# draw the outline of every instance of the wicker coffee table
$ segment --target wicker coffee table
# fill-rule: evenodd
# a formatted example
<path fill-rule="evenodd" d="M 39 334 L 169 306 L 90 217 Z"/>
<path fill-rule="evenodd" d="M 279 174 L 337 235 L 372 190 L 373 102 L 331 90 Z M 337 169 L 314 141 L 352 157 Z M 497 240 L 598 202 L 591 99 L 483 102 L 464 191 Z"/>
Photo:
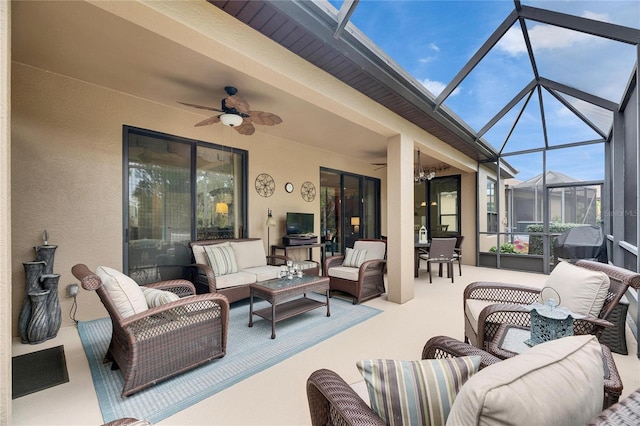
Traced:
<path fill-rule="evenodd" d="M 275 323 L 323 306 L 327 308 L 327 317 L 330 317 L 329 292 L 329 278 L 310 275 L 291 278 L 279 278 L 252 284 L 250 286 L 250 310 L 249 327 L 253 327 L 253 316 L 257 315 L 271 322 L 272 330 L 271 338 L 275 340 Z M 271 307 L 254 311 L 253 306 L 254 295 L 269 302 Z M 325 294 L 326 302 L 305 297 L 308 292 L 321 292 Z"/>

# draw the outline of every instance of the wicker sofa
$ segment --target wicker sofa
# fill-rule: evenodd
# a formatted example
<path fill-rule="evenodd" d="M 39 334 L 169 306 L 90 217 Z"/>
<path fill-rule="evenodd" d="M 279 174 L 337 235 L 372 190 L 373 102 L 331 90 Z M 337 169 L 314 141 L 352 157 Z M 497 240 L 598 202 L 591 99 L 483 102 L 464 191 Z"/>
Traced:
<path fill-rule="evenodd" d="M 219 293 L 225 295 L 230 303 L 248 298 L 250 294 L 249 284 L 276 278 L 280 270 L 280 265 L 291 259 L 287 256 L 277 255 L 265 255 L 263 241 L 259 238 L 245 238 L 243 239 L 227 239 L 194 241 L 190 243 L 194 263 L 191 267 L 192 275 L 191 279 L 194 284 L 198 293 Z M 237 272 L 216 275 L 207 255 L 206 247 L 231 247 L 230 253 L 237 265 Z"/>
<path fill-rule="evenodd" d="M 352 386 L 348 385 L 336 372 L 326 369 L 321 369 L 312 373 L 307 381 L 307 395 L 312 425 L 382 425 L 386 424 Z M 507 363 L 487 352 L 453 338 L 445 336 L 437 336 L 428 340 L 422 351 L 422 359 L 442 359 L 465 356 L 476 356 L 480 358 L 480 370 L 490 366 L 496 370 L 502 362 Z M 604 397 L 601 408 L 606 411 L 602 415 L 613 412 L 621 412 L 628 413 L 629 409 L 637 409 L 637 402 L 630 407 L 619 408 L 611 405 L 618 401 L 622 388 L 622 383 L 615 364 L 611 361 L 606 367 L 605 371 L 607 375 L 604 379 Z M 587 392 L 591 386 L 585 386 L 579 389 L 572 388 L 569 392 L 573 398 Z M 543 385 L 537 391 L 547 393 L 548 389 Z M 527 398 L 524 402 L 528 401 L 540 404 L 535 398 Z M 568 424 L 557 418 L 555 424 Z M 542 380 L 552 379 L 542 373 Z M 503 395 L 502 401 L 508 401 L 508 395 Z M 544 410 L 548 411 L 551 407 L 545 406 Z M 598 424 L 618 424 L 601 422 Z M 598 410 L 601 403 L 598 399 Z M 537 423 L 532 419 L 530 424 Z M 584 335 L 580 338 L 590 338 Z M 582 376 L 582 371 L 576 373 Z M 606 351 L 607 347 L 601 346 Z"/>

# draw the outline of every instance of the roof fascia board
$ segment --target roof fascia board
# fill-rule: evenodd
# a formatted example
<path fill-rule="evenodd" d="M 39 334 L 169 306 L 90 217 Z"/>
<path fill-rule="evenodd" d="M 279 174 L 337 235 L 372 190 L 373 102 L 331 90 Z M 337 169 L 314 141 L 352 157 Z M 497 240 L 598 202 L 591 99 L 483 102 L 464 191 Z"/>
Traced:
<path fill-rule="evenodd" d="M 275 7 L 308 30 L 325 43 L 336 49 L 346 58 L 368 72 L 373 77 L 410 102 L 416 107 L 446 128 L 482 155 L 488 158 L 494 158 L 497 154 L 490 148 L 485 145 L 477 143 L 475 134 L 456 117 L 441 110 L 436 111 L 433 96 L 416 80 L 400 68 L 394 61 L 356 30 L 347 26 L 338 40 L 333 37 L 337 16 L 321 4 L 315 1 L 276 1 L 270 3 Z"/>
<path fill-rule="evenodd" d="M 540 78 L 539 83 L 546 88 L 556 90 L 600 107 L 612 111 L 618 111 L 618 105 L 611 101 L 571 87 L 546 78 Z"/>
<path fill-rule="evenodd" d="M 636 45 L 640 42 L 640 30 L 628 27 L 595 20 L 533 7 L 522 5 L 517 14 L 523 18 L 589 34 L 629 44 Z"/>
<path fill-rule="evenodd" d="M 436 100 L 435 107 L 438 108 L 464 79 L 490 51 L 501 38 L 512 26 L 516 22 L 518 15 L 517 11 L 513 10 L 496 30 L 492 34 L 445 88 L 439 95 Z"/>

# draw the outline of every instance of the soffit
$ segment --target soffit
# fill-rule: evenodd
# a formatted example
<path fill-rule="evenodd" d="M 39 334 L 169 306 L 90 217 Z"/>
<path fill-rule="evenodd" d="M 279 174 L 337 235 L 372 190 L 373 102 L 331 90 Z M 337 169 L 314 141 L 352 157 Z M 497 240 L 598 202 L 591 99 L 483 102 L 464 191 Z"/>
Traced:
<path fill-rule="evenodd" d="M 355 32 L 345 32 L 339 39 L 334 38 L 335 22 L 314 2 L 287 2 L 207 0 L 212 4 L 362 93 L 468 156 L 478 161 L 495 160 L 495 153 L 481 142 L 476 141 L 472 131 L 444 107 L 434 111 L 435 99 L 412 78 L 392 63 L 382 53 Z"/>

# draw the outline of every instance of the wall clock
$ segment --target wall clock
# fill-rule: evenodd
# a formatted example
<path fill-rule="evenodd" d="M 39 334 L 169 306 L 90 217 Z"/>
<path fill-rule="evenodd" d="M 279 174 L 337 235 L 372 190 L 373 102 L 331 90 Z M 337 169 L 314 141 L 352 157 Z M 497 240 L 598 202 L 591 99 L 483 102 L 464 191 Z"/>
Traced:
<path fill-rule="evenodd" d="M 289 193 L 293 192 L 294 188 L 293 184 L 291 182 L 287 182 L 285 185 L 285 189 L 287 193 Z"/>
<path fill-rule="evenodd" d="M 275 183 L 272 177 L 269 174 L 263 173 L 258 175 L 255 181 L 255 188 L 259 195 L 263 197 L 269 197 L 274 194 L 275 188 Z"/>
<path fill-rule="evenodd" d="M 307 181 L 302 184 L 301 191 L 301 193 L 302 197 L 305 201 L 310 202 L 314 200 L 316 195 L 316 190 L 314 184 L 308 181 Z"/>

